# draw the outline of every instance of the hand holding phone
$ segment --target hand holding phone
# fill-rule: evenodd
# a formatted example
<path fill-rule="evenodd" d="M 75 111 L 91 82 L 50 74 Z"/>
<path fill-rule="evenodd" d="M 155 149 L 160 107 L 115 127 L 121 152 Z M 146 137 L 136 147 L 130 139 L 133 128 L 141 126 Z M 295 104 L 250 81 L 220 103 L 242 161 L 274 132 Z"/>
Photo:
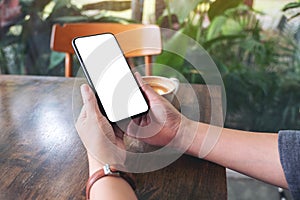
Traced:
<path fill-rule="evenodd" d="M 117 122 L 128 118 L 132 118 L 146 113 L 149 109 L 149 107 L 143 93 L 140 88 L 134 76 L 131 71 L 129 66 L 117 41 L 113 34 L 107 33 L 105 34 L 100 34 L 75 38 L 72 43 L 74 49 L 86 77 L 97 98 L 101 112 L 107 117 L 110 122 Z"/>

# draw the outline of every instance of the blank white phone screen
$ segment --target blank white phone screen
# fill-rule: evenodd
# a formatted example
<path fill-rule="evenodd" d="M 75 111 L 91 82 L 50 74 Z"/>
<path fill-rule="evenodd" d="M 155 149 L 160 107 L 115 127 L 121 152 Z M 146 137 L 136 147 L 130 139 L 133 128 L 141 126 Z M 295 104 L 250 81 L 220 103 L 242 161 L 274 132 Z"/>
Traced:
<path fill-rule="evenodd" d="M 132 74 L 120 48 L 115 38 L 112 34 L 102 34 L 100 35 L 89 36 L 75 39 L 75 45 L 85 67 L 93 84 L 108 118 L 111 122 L 115 122 L 140 114 L 145 112 L 148 110 L 148 106 L 144 97 L 137 83 Z"/>

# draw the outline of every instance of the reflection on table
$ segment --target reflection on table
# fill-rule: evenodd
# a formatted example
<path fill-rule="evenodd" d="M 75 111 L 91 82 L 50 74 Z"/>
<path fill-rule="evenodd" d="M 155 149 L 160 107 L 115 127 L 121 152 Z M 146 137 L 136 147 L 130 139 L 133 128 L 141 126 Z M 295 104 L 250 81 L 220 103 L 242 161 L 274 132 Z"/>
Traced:
<path fill-rule="evenodd" d="M 74 126 L 74 120 L 80 107 L 75 102 L 80 100 L 79 89 L 74 78 L 23 76 L 0 75 L 0 147 L 1 151 L 0 180 L 0 199 L 84 199 L 84 193 L 85 183 L 88 177 L 88 169 L 86 153 Z M 136 174 L 138 190 L 151 195 L 146 199 L 227 199 L 225 168 L 203 160 L 184 155 L 171 165 L 155 172 Z M 186 85 L 181 84 L 178 93 L 182 106 L 190 107 L 195 103 L 199 104 L 201 121 L 210 122 L 211 110 L 211 101 L 207 87 L 203 85 L 193 85 L 193 91 L 188 90 Z M 220 113 L 220 121 L 222 117 L 221 91 L 217 86 L 210 86 L 210 94 Z M 188 92 L 195 92 L 199 102 L 191 102 Z"/>

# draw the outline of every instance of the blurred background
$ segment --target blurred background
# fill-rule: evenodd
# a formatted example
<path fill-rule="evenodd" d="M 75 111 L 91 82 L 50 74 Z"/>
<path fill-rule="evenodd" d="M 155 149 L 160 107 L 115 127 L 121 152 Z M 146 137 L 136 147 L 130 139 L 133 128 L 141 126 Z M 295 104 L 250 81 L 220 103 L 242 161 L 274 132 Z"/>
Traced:
<path fill-rule="evenodd" d="M 276 132 L 282 129 L 300 129 L 300 0 L 232 0 L 228 1 L 216 0 L 133 0 L 129 1 L 73 0 L 0 0 L 0 73 L 5 74 L 64 76 L 64 54 L 50 50 L 50 42 L 51 28 L 54 23 L 87 22 L 95 22 L 136 23 L 157 24 L 162 27 L 175 30 L 185 34 L 197 41 L 209 53 L 216 64 L 222 76 L 226 90 L 227 104 L 225 127 L 256 131 Z M 201 75 L 186 61 L 168 52 L 164 52 L 156 57 L 154 62 L 167 65 L 179 71 L 190 83 L 204 83 Z M 169 37 L 168 45 L 179 45 L 175 35 Z M 192 48 L 179 42 L 186 54 L 192 54 Z M 235 190 L 229 190 L 230 198 L 234 199 Z M 159 71 L 154 69 L 154 74 L 159 74 Z"/>
<path fill-rule="evenodd" d="M 134 0 L 130 1 L 70 0 L 1 0 L 0 59 L 0 69 L 2 74 L 15 74 L 64 76 L 64 54 L 51 51 L 49 46 L 50 40 L 51 28 L 54 23 L 79 22 L 149 23 L 157 24 L 163 27 L 179 31 L 189 36 L 201 44 L 211 56 L 219 68 L 225 85 L 227 98 L 227 113 L 225 126 L 247 130 L 259 131 L 276 132 L 281 129 L 300 129 L 300 94 L 299 90 L 300 78 L 300 55 L 299 51 L 300 33 L 299 1 L 280 0 L 276 1 L 268 0 L 255 1 L 233 0 L 229 2 L 218 0 L 198 0 L 194 1 L 174 0 Z M 203 83 L 201 75 L 183 59 L 173 59 L 177 56 L 164 51 L 161 55 L 157 56 L 155 62 L 168 65 L 179 71 L 192 83 Z M 180 44 L 187 55 L 193 51 L 186 45 Z M 176 45 L 176 38 L 169 37 L 171 45 Z"/>

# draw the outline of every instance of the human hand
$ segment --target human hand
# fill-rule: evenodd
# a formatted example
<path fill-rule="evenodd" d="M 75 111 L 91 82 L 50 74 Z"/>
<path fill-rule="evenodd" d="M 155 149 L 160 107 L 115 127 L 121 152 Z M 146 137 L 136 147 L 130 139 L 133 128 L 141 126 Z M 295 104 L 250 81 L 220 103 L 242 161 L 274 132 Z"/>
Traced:
<path fill-rule="evenodd" d="M 99 109 L 94 93 L 88 85 L 85 84 L 81 86 L 81 91 L 83 102 L 83 106 L 80 114 L 75 125 L 79 135 L 87 151 L 89 159 L 90 172 L 91 174 L 98 169 L 102 167 L 107 163 L 116 166 L 120 167 L 124 166 L 125 158 L 126 160 L 125 146 L 123 140 L 123 132 L 117 127 L 112 127 L 108 121 L 105 116 L 103 116 Z"/>
<path fill-rule="evenodd" d="M 164 146 L 168 144 L 172 141 L 175 136 L 179 138 L 177 140 L 173 145 L 173 147 L 179 148 L 183 147 L 184 149 L 186 146 L 185 142 L 188 141 L 183 138 L 184 134 L 186 136 L 187 127 L 190 127 L 191 121 L 181 114 L 176 109 L 170 102 L 161 96 L 156 93 L 148 84 L 144 83 L 140 75 L 136 73 L 136 77 L 147 97 L 149 102 L 150 108 L 149 112 L 147 114 L 135 119 L 130 122 L 126 131 L 127 134 L 149 144 L 153 145 Z"/>

